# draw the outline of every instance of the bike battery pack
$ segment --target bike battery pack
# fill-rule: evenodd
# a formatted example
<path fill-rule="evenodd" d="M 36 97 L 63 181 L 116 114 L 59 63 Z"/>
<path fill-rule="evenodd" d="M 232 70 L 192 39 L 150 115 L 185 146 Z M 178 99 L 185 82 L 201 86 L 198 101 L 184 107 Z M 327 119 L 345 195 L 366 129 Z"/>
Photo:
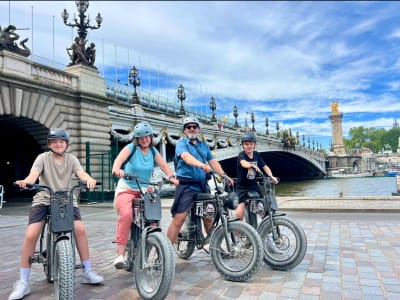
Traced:
<path fill-rule="evenodd" d="M 144 197 L 144 204 L 145 208 L 144 212 L 145 216 L 145 219 L 149 221 L 160 221 L 161 219 L 162 211 L 161 207 L 161 203 L 159 195 L 155 195 L 153 198 L 150 194 L 145 194 Z"/>
<path fill-rule="evenodd" d="M 52 201 L 50 206 L 51 220 L 51 231 L 55 233 L 66 232 L 70 232 L 73 230 L 74 214 L 73 205 L 71 202 L 65 203 L 56 201 Z"/>

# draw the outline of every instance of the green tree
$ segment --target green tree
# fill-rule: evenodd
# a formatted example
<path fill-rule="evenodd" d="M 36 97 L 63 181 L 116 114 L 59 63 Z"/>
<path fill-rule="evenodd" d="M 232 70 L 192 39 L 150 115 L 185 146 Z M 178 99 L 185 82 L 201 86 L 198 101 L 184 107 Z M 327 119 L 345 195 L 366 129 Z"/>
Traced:
<path fill-rule="evenodd" d="M 344 139 L 344 143 L 345 147 L 349 150 L 362 147 L 367 148 L 376 153 L 383 149 L 384 145 L 389 144 L 392 150 L 396 151 L 398 144 L 398 139 L 400 135 L 400 128 L 394 128 L 388 131 L 383 128 L 376 128 L 372 127 L 368 128 L 361 126 L 359 127 L 354 127 L 349 130 L 350 139 Z"/>

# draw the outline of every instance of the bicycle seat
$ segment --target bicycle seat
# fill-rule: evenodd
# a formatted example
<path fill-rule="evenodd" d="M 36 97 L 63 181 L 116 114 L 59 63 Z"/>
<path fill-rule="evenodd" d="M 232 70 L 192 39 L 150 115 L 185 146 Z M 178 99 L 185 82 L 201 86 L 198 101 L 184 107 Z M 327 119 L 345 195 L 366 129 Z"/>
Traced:
<path fill-rule="evenodd" d="M 259 194 L 257 193 L 259 192 L 253 191 L 248 191 L 247 194 L 247 198 L 260 198 Z"/>
<path fill-rule="evenodd" d="M 196 201 L 212 200 L 215 199 L 215 196 L 209 193 L 198 193 L 196 197 Z"/>

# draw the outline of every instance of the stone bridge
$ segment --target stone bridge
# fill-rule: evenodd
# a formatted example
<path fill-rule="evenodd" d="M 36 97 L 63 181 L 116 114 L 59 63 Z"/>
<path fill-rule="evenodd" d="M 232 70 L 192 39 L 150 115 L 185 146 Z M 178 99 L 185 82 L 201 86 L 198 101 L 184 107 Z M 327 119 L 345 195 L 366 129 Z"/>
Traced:
<path fill-rule="evenodd" d="M 175 100 L 161 99 L 157 96 L 138 92 L 142 104 L 130 104 L 132 90 L 117 89 L 112 85 L 108 86 L 105 81 L 94 69 L 78 65 L 61 70 L 32 62 L 27 58 L 2 50 L 0 54 L 0 136 L 4 146 L 0 148 L 0 182 L 6 190 L 12 188 L 12 182 L 27 175 L 35 157 L 47 149 L 46 139 L 49 128 L 59 127 L 67 129 L 71 136 L 69 151 L 77 156 L 95 178 L 101 180 L 108 180 L 105 175 L 110 169 L 115 154 L 132 139 L 132 127 L 138 122 L 146 121 L 151 124 L 155 132 L 155 144 L 166 160 L 172 162 L 176 140 L 181 136 L 182 118 Z M 285 147 L 279 138 L 258 134 L 257 150 L 262 153 L 264 160 L 273 170 L 275 175 L 285 179 L 321 178 L 326 172 L 326 158 L 322 153 L 297 145 L 291 148 Z M 208 144 L 226 171 L 234 177 L 236 173 L 235 167 L 237 154 L 241 150 L 240 141 L 243 131 L 227 123 L 221 131 L 210 121 L 210 116 L 195 115 L 202 121 L 201 136 Z M 112 184 L 109 180 L 105 189 L 113 189 Z"/>

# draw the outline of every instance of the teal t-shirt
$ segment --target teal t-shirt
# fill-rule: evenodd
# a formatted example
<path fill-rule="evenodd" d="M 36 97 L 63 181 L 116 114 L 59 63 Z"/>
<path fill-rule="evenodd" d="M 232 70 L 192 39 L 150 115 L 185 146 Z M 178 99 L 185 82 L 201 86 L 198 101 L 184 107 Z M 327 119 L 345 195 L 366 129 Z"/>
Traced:
<path fill-rule="evenodd" d="M 135 153 L 131 157 L 127 162 L 124 167 L 124 172 L 130 174 L 140 177 L 140 181 L 148 182 L 151 178 L 154 166 L 154 156 L 157 155 L 158 151 L 155 147 L 153 152 L 150 148 L 147 154 L 143 154 L 140 150 L 140 146 L 135 146 L 132 142 L 127 146 L 132 153 L 134 147 L 136 147 Z M 135 181 L 131 181 L 123 179 L 125 183 L 132 187 L 134 189 L 139 189 Z M 147 187 L 149 184 L 141 184 L 142 187 Z"/>

